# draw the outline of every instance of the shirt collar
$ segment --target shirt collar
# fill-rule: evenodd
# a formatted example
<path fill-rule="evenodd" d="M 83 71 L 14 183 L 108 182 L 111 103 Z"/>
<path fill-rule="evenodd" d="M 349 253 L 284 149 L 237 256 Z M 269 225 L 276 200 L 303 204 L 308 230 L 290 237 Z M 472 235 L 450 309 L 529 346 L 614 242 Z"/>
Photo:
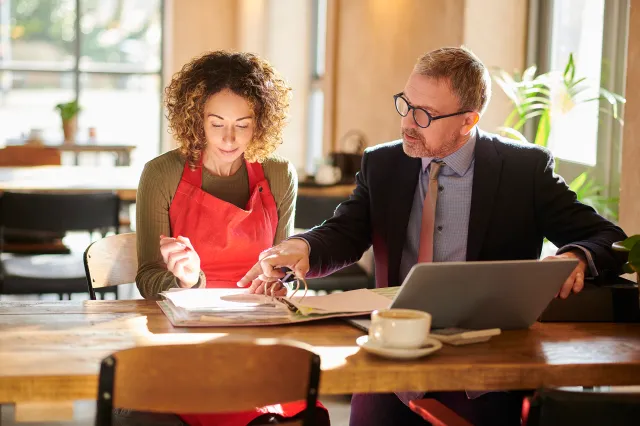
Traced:
<path fill-rule="evenodd" d="M 470 167 L 475 155 L 475 148 L 477 136 L 477 130 L 474 129 L 472 134 L 467 142 L 463 146 L 453 153 L 447 156 L 441 160 L 459 176 L 464 176 Z M 437 158 L 431 157 L 422 157 L 422 170 L 426 171 L 430 163 Z"/>

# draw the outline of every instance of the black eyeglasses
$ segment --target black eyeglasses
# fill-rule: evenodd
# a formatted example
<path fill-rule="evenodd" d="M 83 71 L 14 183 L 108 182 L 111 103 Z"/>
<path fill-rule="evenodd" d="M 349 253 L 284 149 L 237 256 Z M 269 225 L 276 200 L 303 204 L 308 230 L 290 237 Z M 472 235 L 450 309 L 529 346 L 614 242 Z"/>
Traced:
<path fill-rule="evenodd" d="M 406 117 L 411 110 L 413 110 L 413 116 L 414 120 L 419 127 L 424 128 L 429 127 L 432 121 L 468 113 L 473 111 L 461 111 L 451 114 L 436 116 L 432 116 L 429 112 L 422 108 L 413 106 L 403 97 L 404 93 L 400 93 L 394 95 L 395 106 L 397 111 L 402 117 Z"/>

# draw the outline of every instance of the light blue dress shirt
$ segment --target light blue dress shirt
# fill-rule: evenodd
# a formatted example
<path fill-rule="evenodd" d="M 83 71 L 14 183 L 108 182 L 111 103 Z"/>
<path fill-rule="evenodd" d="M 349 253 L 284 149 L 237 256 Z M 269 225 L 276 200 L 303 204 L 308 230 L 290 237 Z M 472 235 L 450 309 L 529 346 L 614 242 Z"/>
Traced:
<path fill-rule="evenodd" d="M 467 243 L 475 158 L 476 130 L 467 143 L 456 151 L 441 160 L 445 163 L 440 170 L 438 177 L 438 183 L 439 191 L 436 206 L 433 257 L 434 262 L 466 261 Z M 435 158 L 422 158 L 422 166 L 419 174 L 408 224 L 406 240 L 403 250 L 400 267 L 400 282 L 403 282 L 412 267 L 417 263 L 421 226 L 423 206 L 428 187 L 430 163 Z"/>

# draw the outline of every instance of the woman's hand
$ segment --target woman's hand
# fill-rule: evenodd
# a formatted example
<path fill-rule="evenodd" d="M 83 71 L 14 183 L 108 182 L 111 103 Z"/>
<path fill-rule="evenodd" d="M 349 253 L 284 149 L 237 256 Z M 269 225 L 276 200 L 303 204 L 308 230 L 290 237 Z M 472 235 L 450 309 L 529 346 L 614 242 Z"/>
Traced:
<path fill-rule="evenodd" d="M 188 238 L 180 236 L 173 238 L 160 235 L 160 249 L 164 262 L 169 270 L 177 279 L 181 288 L 190 288 L 197 284 L 200 276 L 200 259 L 193 247 Z"/>

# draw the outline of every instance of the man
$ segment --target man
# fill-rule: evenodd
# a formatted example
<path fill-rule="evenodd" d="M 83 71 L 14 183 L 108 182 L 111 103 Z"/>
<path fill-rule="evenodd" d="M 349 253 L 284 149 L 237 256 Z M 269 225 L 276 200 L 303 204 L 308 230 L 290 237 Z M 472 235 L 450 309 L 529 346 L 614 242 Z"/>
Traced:
<path fill-rule="evenodd" d="M 562 179 L 554 174 L 554 160 L 548 151 L 532 144 L 516 143 L 478 129 L 477 124 L 490 98 L 490 77 L 484 65 L 470 52 L 462 48 L 443 48 L 427 53 L 419 59 L 402 92 L 394 96 L 396 109 L 401 116 L 402 140 L 370 148 L 365 152 L 355 191 L 323 225 L 285 241 L 262 254 L 259 262 L 238 285 L 247 286 L 253 280 L 252 291 L 282 274 L 277 268 L 284 266 L 293 269 L 298 276 L 324 276 L 356 261 L 373 243 L 377 287 L 400 285 L 412 266 L 418 262 L 514 260 L 539 258 L 544 236 L 560 248 L 554 258 L 578 258 L 579 264 L 564 284 L 558 296 L 564 298 L 583 289 L 585 276 L 594 278 L 620 274 L 623 260 L 611 250 L 611 243 L 625 238 L 623 231 L 577 200 Z M 478 395 L 462 392 L 440 392 L 430 394 L 476 425 L 518 425 L 523 395 L 509 392 L 495 392 Z M 353 395 L 351 425 L 412 425 L 425 423 L 407 408 L 407 400 L 421 395 L 396 394 Z"/>

